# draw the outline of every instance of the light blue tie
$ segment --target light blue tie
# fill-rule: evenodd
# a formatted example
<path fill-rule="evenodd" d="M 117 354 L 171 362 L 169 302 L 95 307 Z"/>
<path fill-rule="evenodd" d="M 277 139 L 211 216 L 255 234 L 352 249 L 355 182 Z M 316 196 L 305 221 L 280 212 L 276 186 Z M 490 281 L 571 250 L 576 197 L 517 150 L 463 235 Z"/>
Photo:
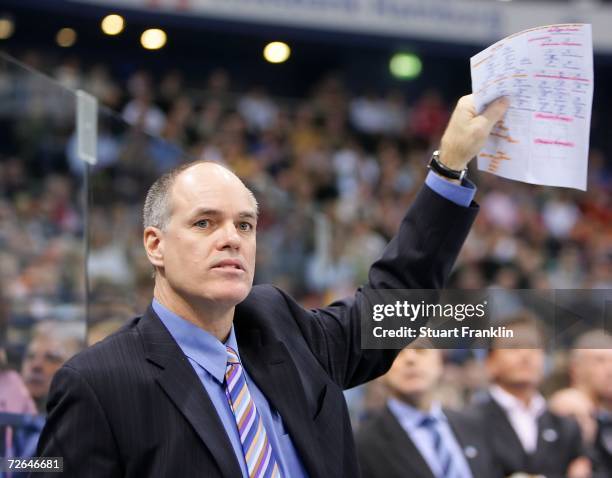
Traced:
<path fill-rule="evenodd" d="M 435 455 L 437 457 L 440 464 L 440 473 L 438 478 L 461 478 L 457 471 L 452 455 L 448 447 L 438 429 L 439 420 L 431 415 L 427 415 L 420 423 L 419 426 L 428 430 L 432 438 Z"/>

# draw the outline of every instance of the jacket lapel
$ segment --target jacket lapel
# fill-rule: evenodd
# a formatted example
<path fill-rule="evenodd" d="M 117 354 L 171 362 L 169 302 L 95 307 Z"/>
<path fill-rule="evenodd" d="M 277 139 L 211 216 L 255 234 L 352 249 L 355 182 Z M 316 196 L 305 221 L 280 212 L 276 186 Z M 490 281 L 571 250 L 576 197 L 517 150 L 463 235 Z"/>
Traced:
<path fill-rule="evenodd" d="M 224 476 L 228 478 L 233 478 L 243 475 L 234 453 L 233 448 L 215 408 L 199 378 L 187 358 L 152 309 L 150 307 L 141 320 L 138 327 L 143 341 L 146 359 L 159 368 L 159 372 L 155 379 L 162 389 L 195 430 L 203 442 L 213 455 Z"/>
<path fill-rule="evenodd" d="M 386 440 L 385 448 L 389 450 L 388 456 L 396 457 L 401 463 L 401 471 L 403 476 L 413 476 L 423 478 L 435 478 L 429 466 L 414 443 L 389 409 L 385 406 L 382 412 L 381 419 L 381 431 Z"/>
<path fill-rule="evenodd" d="M 474 477 L 485 476 L 490 475 L 491 472 L 487 469 L 486 462 L 484 458 L 486 451 L 480 446 L 482 443 L 481 430 L 476 430 L 472 428 L 473 425 L 469 423 L 459 415 L 450 410 L 444 410 L 444 413 L 461 449 Z"/>
<path fill-rule="evenodd" d="M 504 464 L 504 473 L 509 468 L 515 470 L 522 470 L 526 467 L 528 456 L 524 449 L 522 444 L 502 407 L 490 396 L 489 400 L 481 406 L 486 407 L 488 424 L 496 431 L 492 439 L 496 442 L 495 448 L 496 452 L 503 454 Z"/>
<path fill-rule="evenodd" d="M 316 458 L 321 456 L 317 441 L 312 438 L 316 436 L 316 431 L 309 412 L 310 408 L 306 400 L 306 395 L 296 367 L 285 345 L 273 337 L 264 333 L 254 325 L 255 320 L 235 320 L 236 334 L 242 361 L 249 375 L 255 382 L 273 407 L 279 412 L 303 463 L 310 476 L 326 476 L 322 461 Z"/>
<path fill-rule="evenodd" d="M 551 465 L 550 457 L 555 457 L 555 450 L 559 451 L 559 446 L 561 437 L 559 428 L 554 419 L 552 414 L 547 411 L 538 418 L 538 434 L 537 447 L 535 452 L 531 457 L 534 468 L 539 469 L 548 469 Z"/>

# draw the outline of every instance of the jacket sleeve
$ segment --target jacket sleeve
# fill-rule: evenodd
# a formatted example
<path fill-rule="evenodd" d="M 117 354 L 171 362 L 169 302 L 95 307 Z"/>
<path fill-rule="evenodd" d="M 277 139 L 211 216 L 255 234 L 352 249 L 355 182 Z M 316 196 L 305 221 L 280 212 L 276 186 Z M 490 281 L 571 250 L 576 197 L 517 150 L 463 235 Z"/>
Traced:
<path fill-rule="evenodd" d="M 80 372 L 65 364 L 55 375 L 51 387 L 47 408 L 49 412 L 48 418 L 39 440 L 37 454 L 44 457 L 63 457 L 63 471 L 61 476 L 79 478 L 117 478 L 123 476 L 120 465 L 118 449 L 103 409 L 93 389 Z M 36 473 L 35 478 L 56 478 L 58 473 Z"/>
<path fill-rule="evenodd" d="M 478 206 L 474 203 L 469 207 L 462 207 L 440 196 L 427 186 L 423 186 L 403 220 L 397 234 L 386 247 L 381 257 L 370 268 L 367 289 L 441 289 L 448 276 L 478 211 Z M 304 310 L 290 297 L 282 292 L 288 305 L 311 349 L 334 382 L 343 388 L 350 388 L 375 378 L 386 372 L 397 354 L 398 350 L 361 349 L 361 313 L 365 304 L 364 289 L 360 288 L 354 296 L 334 303 L 322 309 Z"/>

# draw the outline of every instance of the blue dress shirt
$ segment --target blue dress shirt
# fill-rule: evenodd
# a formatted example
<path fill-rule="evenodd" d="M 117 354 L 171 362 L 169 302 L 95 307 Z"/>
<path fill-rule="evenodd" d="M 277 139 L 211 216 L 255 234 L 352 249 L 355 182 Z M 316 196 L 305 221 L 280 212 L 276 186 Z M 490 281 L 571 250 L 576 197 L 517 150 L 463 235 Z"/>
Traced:
<path fill-rule="evenodd" d="M 190 362 L 214 405 L 233 448 L 244 477 L 249 477 L 235 418 L 227 399 L 223 385 L 227 361 L 226 345 L 230 346 L 240 355 L 233 326 L 225 345 L 211 334 L 175 314 L 153 299 L 152 307 Z M 298 454 L 278 412 L 274 409 L 243 367 L 249 391 L 265 426 L 269 441 L 276 453 L 283 477 L 308 477 Z"/>
<path fill-rule="evenodd" d="M 427 175 L 425 183 L 438 194 L 459 205 L 467 207 L 471 204 L 476 192 L 476 187 L 468 178 L 464 179 L 461 185 L 447 181 L 431 170 Z"/>
<path fill-rule="evenodd" d="M 464 478 L 474 478 L 463 452 L 462 448 L 458 442 L 439 404 L 434 404 L 428 414 L 394 398 L 390 398 L 387 403 L 388 407 L 419 451 L 434 475 L 439 478 L 443 478 L 439 460 L 434 450 L 433 434 L 426 427 L 420 426 L 427 414 L 438 420 L 436 425 L 444 445 L 451 454 L 457 476 Z"/>

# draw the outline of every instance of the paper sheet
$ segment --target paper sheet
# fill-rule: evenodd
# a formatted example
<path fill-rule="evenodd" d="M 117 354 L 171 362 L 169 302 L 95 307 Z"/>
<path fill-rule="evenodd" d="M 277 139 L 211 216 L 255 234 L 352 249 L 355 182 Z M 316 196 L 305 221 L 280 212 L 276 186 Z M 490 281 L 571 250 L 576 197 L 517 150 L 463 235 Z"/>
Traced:
<path fill-rule="evenodd" d="M 533 28 L 510 36 L 494 44 L 470 59 L 473 95 L 477 111 L 481 112 L 488 103 L 500 96 L 510 97 L 510 106 L 503 120 L 495 126 L 483 149 L 478 155 L 478 169 L 503 177 L 535 184 L 569 187 L 586 190 L 589 140 L 592 100 L 594 86 L 592 37 L 591 24 L 563 24 Z"/>

